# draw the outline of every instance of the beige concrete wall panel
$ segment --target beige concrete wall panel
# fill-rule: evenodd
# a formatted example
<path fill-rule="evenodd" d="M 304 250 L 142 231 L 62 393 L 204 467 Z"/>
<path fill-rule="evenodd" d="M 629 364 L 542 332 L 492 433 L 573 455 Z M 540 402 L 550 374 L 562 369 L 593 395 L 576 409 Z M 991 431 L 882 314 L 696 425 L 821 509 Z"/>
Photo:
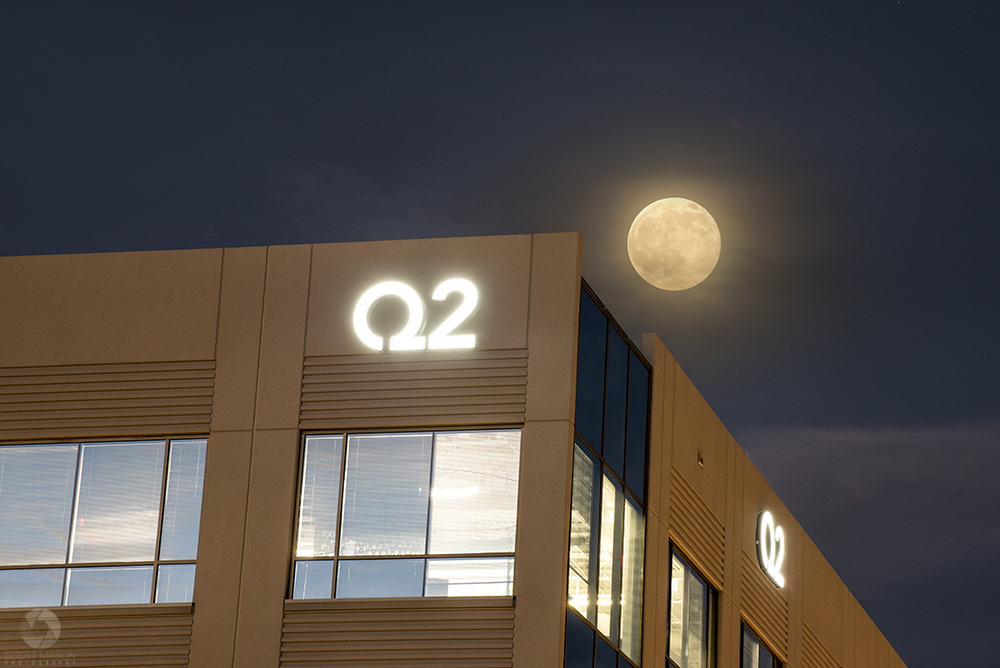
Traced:
<path fill-rule="evenodd" d="M 282 637 L 281 666 L 363 666 L 370 668 L 405 666 L 436 668 L 512 668 L 514 610 L 512 597 L 498 598 L 463 598 L 385 599 L 377 601 L 286 602 Z"/>
<path fill-rule="evenodd" d="M 843 598 L 846 588 L 832 567 L 814 544 L 807 536 L 800 541 L 800 549 L 804 559 L 802 583 L 803 595 L 803 622 L 823 645 L 829 649 L 838 663 L 843 663 L 844 657 L 842 650 L 845 630 L 845 620 Z"/>
<path fill-rule="evenodd" d="M 681 549 L 713 583 L 719 589 L 724 587 L 725 543 L 725 528 L 722 521 L 675 466 L 671 478 L 670 527 Z"/>
<path fill-rule="evenodd" d="M 742 551 L 741 567 L 740 607 L 744 618 L 764 642 L 780 654 L 782 658 L 787 660 L 789 646 L 788 637 L 789 627 L 788 623 L 789 615 L 787 600 L 778 594 L 777 589 L 763 574 L 758 565 L 756 556 Z"/>
<path fill-rule="evenodd" d="M 432 427 L 466 425 L 518 424 L 524 421 L 527 380 L 527 349 L 498 351 L 464 351 L 444 352 L 432 356 L 428 353 L 397 353 L 388 358 L 382 354 L 346 356 L 306 357 L 303 373 L 300 424 L 301 429 L 340 429 L 382 427 Z"/>
<path fill-rule="evenodd" d="M 113 666 L 187 666 L 192 620 L 192 604 L 157 604 L 159 605 L 66 607 L 54 609 L 60 624 L 59 635 L 54 644 L 44 649 L 32 649 L 24 640 L 21 631 L 27 609 L 9 609 L 0 611 L 0 657 L 5 657 L 4 665 L 70 665 L 82 668 Z"/>
<path fill-rule="evenodd" d="M 642 338 L 642 352 L 652 366 L 649 422 L 650 421 L 647 500 L 649 513 L 665 521 L 668 515 L 669 508 L 672 449 L 673 439 L 674 377 L 676 362 L 655 333 L 643 333 Z"/>
<path fill-rule="evenodd" d="M 251 457 L 252 431 L 215 432 L 210 435 L 207 448 L 203 508 L 211 510 L 202 514 L 199 536 L 197 571 L 193 598 L 198 610 L 192 633 L 190 666 L 198 668 L 216 668 L 233 665 L 233 659 L 243 563 L 243 553 Z"/>
<path fill-rule="evenodd" d="M 717 517 L 725 517 L 727 494 L 727 465 L 730 436 L 722 423 L 683 370 L 676 365 L 675 379 L 672 462 Z"/>
<path fill-rule="evenodd" d="M 243 548 L 244 552 L 234 666 L 244 667 L 257 666 L 266 667 L 277 665 L 280 656 L 283 607 L 287 589 L 292 546 L 292 532 L 298 471 L 299 433 L 297 429 L 283 430 L 256 430 L 253 443 L 246 528 Z"/>
<path fill-rule="evenodd" d="M 309 281 L 311 246 L 273 246 L 268 248 L 266 285 L 264 301 L 258 395 L 255 425 L 257 429 L 297 429 L 299 417 L 299 397 L 301 392 L 305 330 Z"/>
<path fill-rule="evenodd" d="M 222 256 L 222 250 L 190 250 L 182 251 L 93 254 L 54 256 L 10 257 L 0 259 L 0 339 L 0 367 L 79 364 L 92 364 L 213 359 Z"/>
<path fill-rule="evenodd" d="M 808 624 L 802 623 L 802 668 L 840 668 L 841 664 L 831 650 L 812 629 Z"/>
<path fill-rule="evenodd" d="M 518 668 L 548 668 L 562 665 L 564 640 L 573 447 L 574 426 L 568 421 L 530 421 L 525 423 L 522 433 L 515 559 L 514 594 L 516 598 L 514 666 Z"/>
<path fill-rule="evenodd" d="M 643 594 L 642 661 L 643 665 L 663 665 L 666 654 L 666 635 L 660 629 L 666 629 L 668 624 L 669 592 L 669 538 L 666 526 L 653 516 L 647 515 L 646 522 Z"/>
<path fill-rule="evenodd" d="M 153 436 L 207 433 L 211 416 L 215 366 L 214 361 L 194 361 L 26 367 L 0 369 L 0 440 L 26 440 L 81 439 L 102 437 Z"/>
<path fill-rule="evenodd" d="M 577 333 L 579 318 L 580 275 L 582 260 L 582 236 L 577 233 L 532 235 L 531 272 L 528 330 L 528 347 L 531 352 L 528 364 L 530 382 L 527 389 L 526 420 L 574 420 L 577 352 Z"/>
<path fill-rule="evenodd" d="M 267 249 L 262 247 L 226 249 L 224 254 L 216 356 L 217 372 L 212 424 L 212 431 L 252 429 L 254 425 L 266 267 Z"/>
<path fill-rule="evenodd" d="M 479 292 L 478 310 L 454 332 L 476 334 L 478 350 L 524 349 L 527 344 L 528 291 L 531 253 L 531 235 L 507 236 L 327 244 L 314 245 L 311 274 L 306 347 L 306 356 L 369 354 L 373 351 L 360 341 L 353 329 L 353 314 L 356 303 L 367 289 L 383 281 L 401 281 L 416 290 L 424 304 L 426 316 L 424 333 L 430 332 L 452 312 L 460 300 L 455 294 L 445 302 L 434 302 L 431 297 L 436 287 L 446 279 L 466 278 L 475 284 Z M 405 321 L 405 309 L 397 309 L 398 328 L 374 332 L 383 336 L 395 334 Z M 375 307 L 386 313 L 397 308 L 399 299 L 385 299 Z M 396 354 L 388 351 L 385 358 L 392 359 Z"/>

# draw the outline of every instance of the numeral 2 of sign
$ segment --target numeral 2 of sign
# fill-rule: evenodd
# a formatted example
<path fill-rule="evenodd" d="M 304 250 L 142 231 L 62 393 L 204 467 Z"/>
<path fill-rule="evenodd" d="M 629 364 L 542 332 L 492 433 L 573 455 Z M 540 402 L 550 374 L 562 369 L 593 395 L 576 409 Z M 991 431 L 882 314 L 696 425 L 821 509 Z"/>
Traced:
<path fill-rule="evenodd" d="M 769 577 L 779 588 L 784 586 L 784 578 L 781 571 L 785 548 L 785 544 L 782 527 L 775 525 L 771 513 L 763 510 L 758 517 L 757 536 L 758 560 L 761 567 Z"/>
<path fill-rule="evenodd" d="M 398 281 L 388 281 L 375 285 L 364 293 L 355 307 L 353 322 L 357 335 L 366 346 L 376 350 L 385 350 L 385 340 L 371 331 L 368 321 L 368 316 L 373 305 L 382 297 L 394 296 L 402 299 L 408 308 L 409 317 L 403 329 L 396 335 L 389 337 L 388 349 L 392 351 L 435 349 L 475 349 L 476 339 L 475 334 L 451 334 L 456 328 L 471 317 L 478 305 L 478 291 L 470 281 L 463 279 L 449 279 L 437 286 L 432 295 L 433 301 L 444 301 L 452 292 L 459 292 L 465 297 L 455 310 L 428 336 L 418 336 L 424 325 L 424 305 L 420 297 L 412 287 Z"/>

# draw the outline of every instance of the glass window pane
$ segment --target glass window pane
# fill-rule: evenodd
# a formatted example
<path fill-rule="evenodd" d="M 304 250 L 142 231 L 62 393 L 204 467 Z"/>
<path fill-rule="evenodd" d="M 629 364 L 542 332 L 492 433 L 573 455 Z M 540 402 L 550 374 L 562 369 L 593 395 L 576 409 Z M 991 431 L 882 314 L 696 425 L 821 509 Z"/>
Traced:
<path fill-rule="evenodd" d="M 575 425 L 577 430 L 596 451 L 600 452 L 603 429 L 605 374 L 605 354 L 607 342 L 608 319 L 585 290 L 581 291 L 578 349 Z"/>
<path fill-rule="evenodd" d="M 567 614 L 564 668 L 594 668 L 594 654 L 595 632 L 573 612 L 568 610 Z"/>
<path fill-rule="evenodd" d="M 595 668 L 617 668 L 618 664 L 618 654 L 616 650 L 603 639 L 597 638 L 595 645 Z"/>
<path fill-rule="evenodd" d="M 306 438 L 296 553 L 297 557 L 332 556 L 336 554 L 337 511 L 339 500 L 343 436 L 310 436 Z M 329 592 L 320 598 L 330 597 Z"/>
<path fill-rule="evenodd" d="M 512 596 L 513 566 L 514 558 L 479 558 L 477 559 L 428 559 L 425 596 Z"/>
<path fill-rule="evenodd" d="M 371 559 L 369 560 L 341 560 L 338 564 L 336 598 L 416 597 L 421 597 L 424 579 L 424 559 Z"/>
<path fill-rule="evenodd" d="M 195 564 L 171 564 L 158 567 L 155 602 L 158 603 L 193 602 L 193 589 L 195 577 Z"/>
<path fill-rule="evenodd" d="M 168 474 L 161 533 L 160 560 L 196 559 L 199 533 L 207 440 L 203 439 L 191 440 L 175 440 L 170 443 Z"/>
<path fill-rule="evenodd" d="M 624 477 L 624 467 L 627 405 L 629 349 L 627 344 L 615 328 L 609 328 L 608 343 L 603 456 L 606 464 L 620 477 Z"/>
<path fill-rule="evenodd" d="M 621 552 L 619 547 L 621 534 L 621 488 L 608 476 L 604 474 L 602 486 L 599 571 L 597 609 L 597 629 L 607 637 L 617 640 L 618 628 L 617 602 L 619 593 Z"/>
<path fill-rule="evenodd" d="M 431 434 L 387 434 L 350 436 L 348 441 L 340 555 L 400 555 L 425 553 L 431 455 Z"/>
<path fill-rule="evenodd" d="M 630 353 L 629 369 L 628 416 L 625 481 L 627 486 L 640 500 L 644 500 L 645 482 L 647 419 L 649 384 L 649 372 L 634 353 Z"/>
<path fill-rule="evenodd" d="M 669 652 L 671 660 L 682 668 L 701 668 L 708 666 L 709 618 L 710 592 L 707 584 L 681 559 L 673 553 L 671 579 Z"/>
<path fill-rule="evenodd" d="M 52 607 L 61 605 L 64 573 L 64 569 L 38 569 L 8 570 L 0 571 L 0 608 L 23 607 Z"/>
<path fill-rule="evenodd" d="M 594 554 L 597 544 L 595 533 L 597 529 L 599 505 L 595 496 L 596 466 L 594 462 L 579 444 L 575 444 L 572 491 L 569 559 L 569 580 L 568 587 L 569 605 L 578 610 L 580 614 L 591 621 L 595 621 L 595 607 L 592 603 L 593 597 L 591 592 L 592 574 L 592 566 L 596 568 L 596 559 Z"/>
<path fill-rule="evenodd" d="M 779 665 L 777 661 L 767 648 L 760 644 L 752 632 L 744 625 L 743 630 L 742 659 L 741 668 L 774 668 Z"/>
<path fill-rule="evenodd" d="M 297 599 L 327 599 L 332 597 L 333 583 L 333 567 L 334 563 L 331 559 L 322 561 L 302 561 L 296 562 L 292 598 Z"/>
<path fill-rule="evenodd" d="M 640 658 L 641 640 L 642 604 L 644 549 L 644 518 L 641 509 L 626 497 L 624 520 L 623 563 L 621 603 L 621 649 L 624 654 L 638 664 Z"/>
<path fill-rule="evenodd" d="M 77 445 L 0 447 L 0 565 L 39 564 L 65 564 L 77 462 Z"/>
<path fill-rule="evenodd" d="M 153 576 L 153 566 L 132 566 L 130 567 L 84 568 L 67 569 L 68 584 L 66 605 L 138 604 L 150 602 Z"/>
<path fill-rule="evenodd" d="M 163 470 L 164 442 L 151 442 L 84 444 L 83 448 L 70 557 L 71 563 L 154 560 Z"/>
<path fill-rule="evenodd" d="M 430 553 L 513 552 L 515 543 L 520 434 L 517 430 L 502 431 L 446 432 L 435 434 L 433 485 L 431 491 L 431 510 Z"/>

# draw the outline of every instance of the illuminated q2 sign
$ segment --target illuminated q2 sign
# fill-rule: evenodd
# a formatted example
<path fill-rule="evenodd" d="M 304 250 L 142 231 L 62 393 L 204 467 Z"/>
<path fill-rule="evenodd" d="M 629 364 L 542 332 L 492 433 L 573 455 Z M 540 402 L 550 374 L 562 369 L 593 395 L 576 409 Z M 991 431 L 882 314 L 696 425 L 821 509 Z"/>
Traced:
<path fill-rule="evenodd" d="M 778 588 L 784 587 L 784 577 L 780 572 L 785 550 L 785 542 L 782 527 L 775 525 L 772 515 L 769 511 L 764 511 L 758 514 L 756 540 L 759 565 Z"/>
<path fill-rule="evenodd" d="M 475 334 L 451 334 L 454 330 L 473 315 L 478 303 L 478 291 L 472 283 L 465 279 L 456 278 L 447 280 L 437 286 L 432 295 L 433 301 L 443 301 L 453 292 L 461 292 L 465 300 L 428 336 L 418 336 L 424 325 L 424 304 L 417 292 L 412 287 L 397 281 L 388 281 L 380 283 L 367 290 L 360 298 L 354 310 L 353 325 L 358 336 L 365 345 L 376 350 L 385 350 L 385 340 L 371 331 L 368 321 L 368 317 L 373 304 L 385 296 L 394 296 L 402 299 L 407 307 L 409 315 L 406 324 L 399 333 L 389 338 L 388 349 L 392 351 L 406 351 L 432 349 L 475 349 L 476 339 Z"/>

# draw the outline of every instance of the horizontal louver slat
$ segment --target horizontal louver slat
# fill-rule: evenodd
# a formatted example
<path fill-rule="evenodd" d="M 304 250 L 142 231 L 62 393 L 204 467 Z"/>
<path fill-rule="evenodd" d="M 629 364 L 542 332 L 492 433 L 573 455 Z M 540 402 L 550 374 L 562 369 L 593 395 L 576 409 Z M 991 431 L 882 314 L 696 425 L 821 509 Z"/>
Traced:
<path fill-rule="evenodd" d="M 470 351 L 430 353 L 399 353 L 330 357 L 309 357 L 305 359 L 299 425 L 305 429 L 334 429 L 364 427 L 463 425 L 514 423 L 523 421 L 527 371 L 527 352 L 521 349 L 505 351 Z"/>
<path fill-rule="evenodd" d="M 4 368 L 0 370 L 0 440 L 77 438 L 152 433 L 165 435 L 206 432 L 211 420 L 215 366 L 213 360 L 173 362 Z"/>
<path fill-rule="evenodd" d="M 445 602 L 427 600 L 425 609 L 414 600 L 407 609 L 337 609 L 325 611 L 300 611 L 286 610 L 283 628 L 281 666 L 358 665 L 455 666 L 511 668 L 513 647 L 513 609 L 507 601 L 494 607 L 460 607 L 461 602 L 453 599 Z"/>
<path fill-rule="evenodd" d="M 713 514 L 707 505 L 678 470 L 672 466 L 671 477 L 671 495 L 670 518 L 671 528 L 691 558 L 696 559 L 706 571 L 705 575 L 709 576 L 719 586 L 723 585 L 724 569 L 725 529 L 721 520 Z"/>

